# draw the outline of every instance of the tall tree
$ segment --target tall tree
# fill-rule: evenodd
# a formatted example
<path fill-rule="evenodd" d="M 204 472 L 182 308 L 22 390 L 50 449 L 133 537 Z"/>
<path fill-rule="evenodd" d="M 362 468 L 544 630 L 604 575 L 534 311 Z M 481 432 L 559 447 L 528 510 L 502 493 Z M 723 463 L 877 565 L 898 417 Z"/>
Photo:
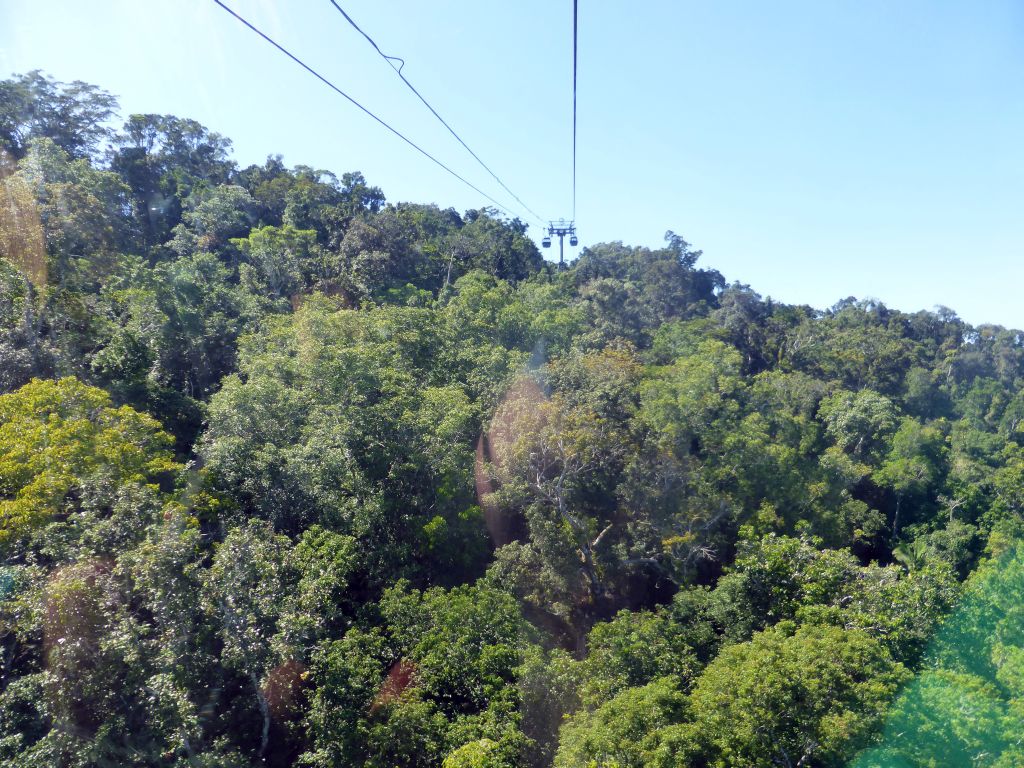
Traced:
<path fill-rule="evenodd" d="M 86 158 L 96 153 L 102 141 L 111 137 L 113 133 L 106 122 L 117 112 L 117 98 L 97 87 L 77 80 L 69 84 L 59 82 L 37 70 L 0 81 L 0 153 L 7 152 L 15 158 L 24 157 L 32 139 L 48 138 L 73 158 Z"/>

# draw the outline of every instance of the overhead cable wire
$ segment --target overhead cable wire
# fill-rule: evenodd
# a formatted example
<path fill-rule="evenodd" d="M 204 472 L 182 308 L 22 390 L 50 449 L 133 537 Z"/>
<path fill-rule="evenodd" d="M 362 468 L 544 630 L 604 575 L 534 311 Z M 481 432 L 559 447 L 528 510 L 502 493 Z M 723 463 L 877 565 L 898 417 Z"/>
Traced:
<path fill-rule="evenodd" d="M 572 171 L 572 218 L 575 222 L 576 214 L 576 154 L 577 132 L 577 96 L 578 42 L 578 0 L 573 0 L 573 120 Z"/>
<path fill-rule="evenodd" d="M 403 58 L 385 54 L 369 34 L 365 32 L 341 6 L 336 0 L 329 0 L 334 7 L 354 29 L 362 35 L 385 61 L 392 67 L 403 82 L 419 99 L 436 118 L 479 164 L 493 177 L 495 181 L 527 211 L 539 221 L 544 224 L 543 219 L 515 194 L 468 145 L 442 116 L 435 109 L 418 90 L 406 77 L 402 71 L 406 63 Z M 400 66 L 394 63 L 401 62 Z"/>
<path fill-rule="evenodd" d="M 213 0 L 213 2 L 307 71 L 334 91 L 414 149 L 463 183 L 491 202 L 501 210 L 510 216 L 515 216 L 506 206 L 502 204 L 428 152 L 360 103 L 333 83 L 259 29 L 220 0 Z"/>

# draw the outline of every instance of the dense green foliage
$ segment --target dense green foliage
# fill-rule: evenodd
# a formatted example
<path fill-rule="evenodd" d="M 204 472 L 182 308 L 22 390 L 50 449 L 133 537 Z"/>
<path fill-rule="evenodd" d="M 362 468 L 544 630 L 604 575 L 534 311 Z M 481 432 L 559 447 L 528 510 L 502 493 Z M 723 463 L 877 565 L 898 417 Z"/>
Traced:
<path fill-rule="evenodd" d="M 949 310 L 907 314 L 852 297 L 825 311 L 779 304 L 698 264 L 701 254 L 671 231 L 660 250 L 596 243 L 564 270 L 544 262 L 519 220 L 387 200 L 359 174 L 286 167 L 279 156 L 243 169 L 230 160 L 230 142 L 193 121 L 165 115 L 132 115 L 118 132 L 106 123 L 117 103 L 99 88 L 27 74 L 0 83 L 0 624 L 0 763 L 12 766 L 194 766 L 644 768 L 735 766 L 1007 766 L 1020 764 L 1024 677 L 1020 536 L 1024 524 L 1024 333 L 995 326 L 970 327 Z"/>

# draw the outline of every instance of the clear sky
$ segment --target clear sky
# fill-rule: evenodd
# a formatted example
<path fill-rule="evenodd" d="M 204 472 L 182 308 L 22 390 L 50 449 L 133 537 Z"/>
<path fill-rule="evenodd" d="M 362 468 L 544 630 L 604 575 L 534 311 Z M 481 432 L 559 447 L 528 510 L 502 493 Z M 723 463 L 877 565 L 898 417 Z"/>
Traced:
<path fill-rule="evenodd" d="M 704 0 L 580 0 L 579 140 L 576 219 L 582 244 L 611 240 L 656 247 L 670 228 L 704 251 L 702 263 L 779 300 L 825 307 L 846 296 L 872 297 L 908 312 L 946 304 L 968 320 L 1024 327 L 1024 3 L 1019 0 Z M 0 75 L 39 68 L 61 80 L 82 79 L 118 95 L 123 113 L 158 112 L 194 118 L 233 139 L 236 159 L 244 166 L 280 152 L 287 163 L 363 173 L 393 201 L 433 202 L 463 210 L 487 204 L 257 38 L 208 0 L 0 1 Z M 406 74 L 496 173 L 532 208 L 547 218 L 570 217 L 571 211 L 571 1 L 484 2 L 465 0 L 338 0 L 385 51 L 406 58 Z M 513 202 L 455 142 L 326 0 L 224 0 L 369 107 L 498 199 Z"/>

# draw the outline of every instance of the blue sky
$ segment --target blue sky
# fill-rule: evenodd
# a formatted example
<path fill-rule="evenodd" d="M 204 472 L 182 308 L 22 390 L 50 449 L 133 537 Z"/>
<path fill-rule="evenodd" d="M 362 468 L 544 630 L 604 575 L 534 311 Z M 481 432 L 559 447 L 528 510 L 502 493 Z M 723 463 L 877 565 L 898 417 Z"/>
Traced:
<path fill-rule="evenodd" d="M 1024 327 L 1024 4 L 1017 0 L 728 1 L 650 0 L 644 3 L 581 0 L 577 217 L 581 244 L 610 240 L 657 247 L 670 228 L 704 251 L 703 263 L 782 301 L 825 307 L 846 296 L 872 297 L 909 312 L 946 304 L 968 320 Z M 192 117 L 233 139 L 236 158 L 243 166 L 280 152 L 286 160 L 336 171 L 360 170 L 393 201 L 434 202 L 464 210 L 487 202 L 421 157 L 246 30 L 208 0 L 108 0 L 102 3 L 6 0 L 0 6 L 0 75 L 40 68 L 61 80 L 83 79 L 118 95 L 124 112 L 160 112 Z M 406 74 L 497 174 L 532 208 L 549 219 L 571 215 L 571 3 L 567 0 L 519 0 L 513 3 L 457 0 L 338 0 L 384 49 L 407 59 Z M 432 117 L 326 0 L 225 0 L 402 131 L 499 200 L 510 199 Z"/>

